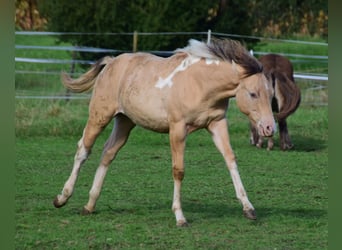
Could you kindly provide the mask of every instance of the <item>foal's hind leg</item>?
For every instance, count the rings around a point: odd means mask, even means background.
[[[84,207],[83,214],[88,214],[94,211],[95,209],[96,202],[100,194],[104,179],[107,171],[110,164],[114,159],[118,151],[123,147],[127,140],[130,132],[135,126],[135,125],[130,119],[123,115],[117,115],[114,120],[114,127],[112,132],[104,147],[101,162],[97,170],[94,178],[92,187],[89,193],[89,199],[88,203]]]
[[[91,149],[99,133],[103,130],[103,126],[98,124],[94,124],[90,119],[88,122],[83,132],[83,136],[78,143],[78,148],[74,158],[74,163],[72,171],[67,181],[66,181],[61,194],[57,195],[54,201],[54,206],[58,208],[64,206],[72,195],[77,178],[81,167],[87,158],[91,151]],[[109,119],[107,123],[110,121]]]

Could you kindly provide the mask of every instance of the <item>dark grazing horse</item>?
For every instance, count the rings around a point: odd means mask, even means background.
[[[301,100],[301,95],[300,88],[295,83],[293,75],[293,66],[289,59],[283,56],[276,54],[266,54],[258,59],[262,63],[264,72],[270,82],[273,89],[272,109],[275,114],[275,118],[279,125],[280,147],[283,150],[287,150],[293,148],[293,144],[290,137],[287,126],[287,122],[286,120],[288,116],[295,112],[299,105]],[[250,143],[261,148],[264,140],[263,137],[258,134],[255,126],[251,125],[251,132]],[[267,148],[269,150],[273,148],[273,137],[269,137]]]

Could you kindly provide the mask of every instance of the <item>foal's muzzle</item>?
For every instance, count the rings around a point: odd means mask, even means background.
[[[257,127],[259,135],[263,136],[264,137],[269,137],[273,136],[273,135],[276,131],[276,127],[274,119],[271,119],[274,121],[262,121],[258,122]]]

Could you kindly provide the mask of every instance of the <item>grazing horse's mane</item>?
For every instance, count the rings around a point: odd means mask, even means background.
[[[244,77],[247,77],[257,73],[261,73],[263,69],[262,64],[255,58],[242,46],[240,42],[229,39],[212,39],[209,44],[192,39],[191,39],[188,46],[184,48],[175,50],[175,52],[185,52],[192,55],[204,58],[212,59],[221,60],[227,61],[231,63],[233,61],[245,69]]]

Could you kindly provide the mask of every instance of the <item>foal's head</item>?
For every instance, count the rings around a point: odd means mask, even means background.
[[[259,135],[265,137],[269,137],[273,135],[276,129],[271,103],[272,98],[274,94],[272,83],[268,80],[263,72],[263,67],[256,59],[249,54],[244,53],[244,56],[240,56],[241,60],[240,66],[242,66],[240,81],[236,94],[237,105],[241,111],[248,116],[251,123],[257,130]]]
[[[263,73],[262,64],[254,57],[237,41],[227,39],[223,40],[213,39],[211,43],[208,46],[210,52],[219,58],[232,63],[232,68],[238,74],[239,82],[236,92],[236,98],[237,104],[241,112],[242,112],[248,116],[251,122],[258,130],[259,135],[269,137],[267,136],[272,136],[275,131],[275,123],[271,106],[271,101],[273,94],[273,89]]]
[[[273,89],[269,81],[268,81],[263,73],[259,73],[243,78],[240,83],[238,89],[236,93],[236,99],[237,105],[242,113],[246,114],[253,125],[258,131],[259,135],[268,137],[273,135],[276,129],[275,121],[273,115],[271,104],[271,100],[273,95]]]

